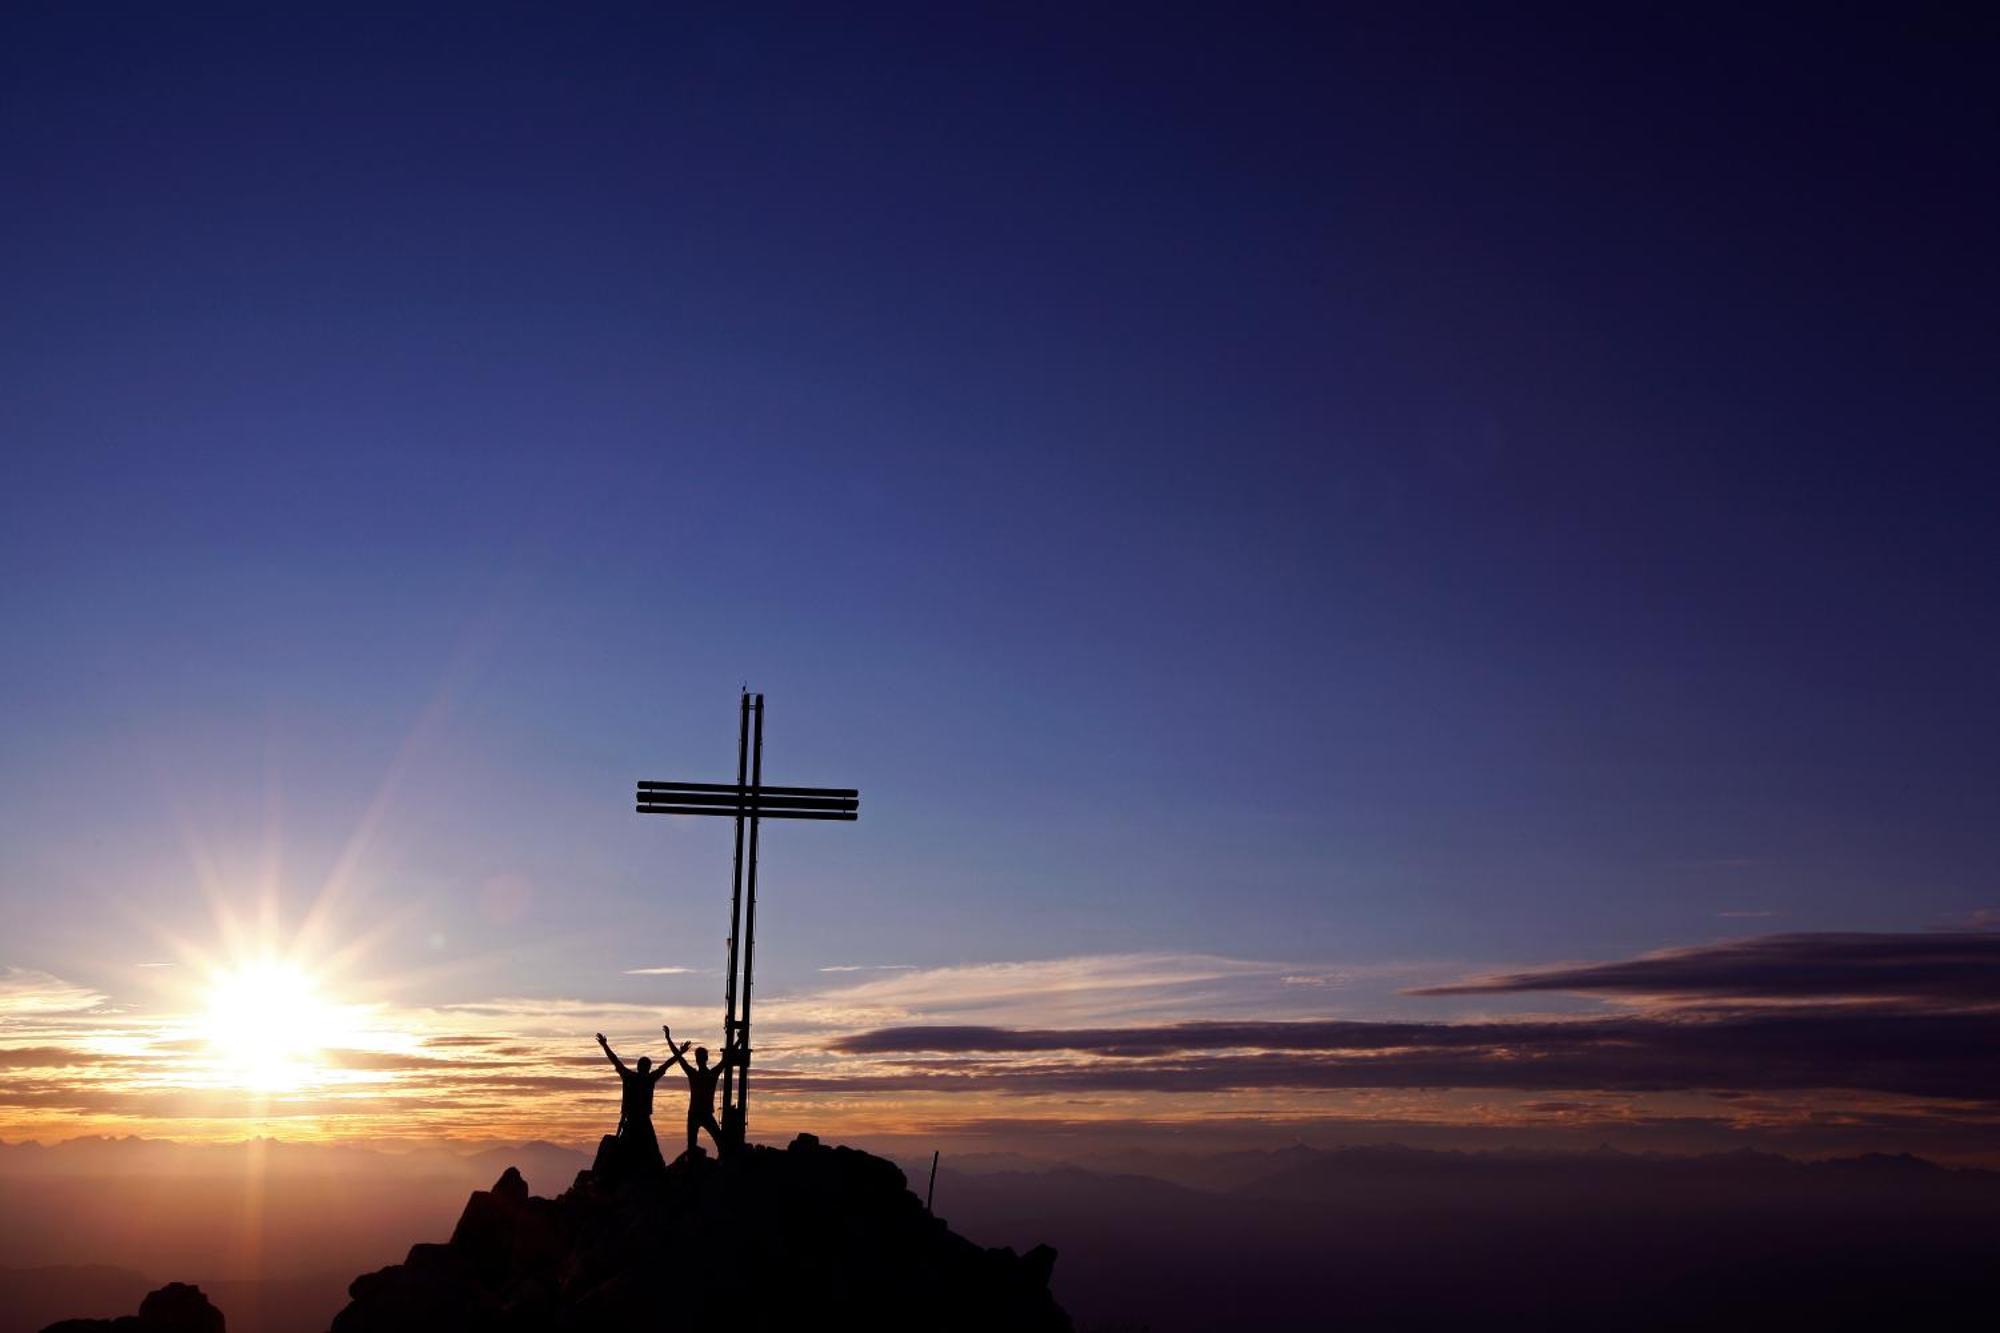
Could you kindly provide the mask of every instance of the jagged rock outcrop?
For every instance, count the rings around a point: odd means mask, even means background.
[[[802,1135],[785,1150],[755,1147],[725,1160],[685,1157],[663,1172],[626,1173],[608,1151],[557,1199],[532,1197],[518,1171],[509,1167],[491,1191],[473,1193],[449,1243],[414,1245],[404,1263],[357,1278],[350,1288],[351,1303],[333,1320],[332,1333],[511,1333],[714,1328],[765,1330],[860,1326],[876,1329],[1068,1331],[1070,1323],[1047,1289],[1056,1253],[1044,1245],[1022,1257],[1007,1249],[984,1249],[957,1235],[924,1209],[893,1162]]]
[[[197,1286],[176,1282],[157,1289],[144,1297],[136,1315],[106,1319],[100,1318],[65,1319],[47,1326],[42,1333],[226,1333],[225,1319]]]

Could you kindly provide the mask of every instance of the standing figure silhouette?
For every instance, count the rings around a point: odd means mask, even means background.
[[[596,1039],[621,1078],[621,1111],[617,1137],[625,1148],[628,1162],[642,1169],[665,1167],[651,1119],[654,1086],[670,1067],[663,1063],[656,1070],[648,1057],[640,1056],[636,1069],[628,1068],[610,1047],[602,1032],[596,1034]]]
[[[735,1057],[734,1048],[726,1049],[720,1062],[712,1068],[707,1064],[708,1052],[704,1046],[695,1048],[696,1065],[690,1066],[684,1057],[691,1043],[683,1042],[676,1048],[669,1027],[662,1025],[671,1057],[685,1072],[689,1082],[689,1103],[687,1117],[687,1150],[691,1155],[697,1148],[699,1131],[706,1129],[714,1142],[719,1157],[726,1149],[721,1129],[716,1120],[714,1104],[716,1085],[723,1070]]]

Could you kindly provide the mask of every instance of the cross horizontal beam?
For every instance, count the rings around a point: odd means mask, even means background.
[[[636,799],[645,804],[672,804],[707,807],[773,809],[850,811],[859,807],[856,798],[789,797],[754,797],[746,799],[733,794],[689,794],[641,792]]]
[[[858,820],[858,810],[837,811],[789,810],[761,806],[701,807],[639,803],[635,808],[638,813],[685,815],[743,816],[764,819],[772,818],[853,821]]]
[[[764,796],[837,797],[858,798],[858,789],[847,789],[820,787],[752,786],[733,784],[645,781],[636,783],[640,793],[673,793],[694,792],[735,794],[744,792]]]
[[[637,785],[636,808],[639,813],[706,815],[733,817],[851,820],[858,818],[858,792],[854,789],[812,788],[694,783],[641,782]]]

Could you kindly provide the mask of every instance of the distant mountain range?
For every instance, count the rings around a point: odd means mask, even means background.
[[[58,1316],[129,1314],[147,1291],[172,1278],[197,1282],[229,1316],[231,1333],[322,1333],[355,1273],[399,1258],[410,1234],[450,1223],[469,1190],[490,1184],[509,1164],[558,1189],[590,1162],[584,1152],[540,1141],[515,1146],[430,1144],[386,1148],[260,1140],[208,1145],[122,1137],[73,1139],[54,1145],[0,1143],[0,1333],[33,1333]]]
[[[1625,1153],[1451,1152],[1389,1145],[1207,1154],[1130,1153],[1056,1164],[1003,1154],[944,1160],[935,1205],[954,1230],[984,1245],[1056,1246],[1055,1294],[1084,1330],[1149,1327],[1159,1333],[1235,1327],[1388,1329],[1672,1327],[1979,1328],[2000,1299],[2000,1173],[1881,1155],[1808,1162],[1757,1151],[1691,1156]],[[153,1279],[197,1281],[229,1315],[231,1333],[321,1333],[354,1274],[399,1261],[410,1236],[448,1233],[467,1195],[517,1164],[539,1195],[558,1194],[588,1161],[580,1151],[554,1144],[394,1150],[279,1143],[197,1146],[124,1139],[0,1147],[0,1266],[0,1333],[40,1329],[17,1309],[76,1314],[127,1312]],[[920,1192],[930,1162],[902,1163]]]
[[[1909,1156],[1869,1156],[1808,1163],[1755,1151],[1685,1157],[1605,1151],[1563,1154],[1442,1152],[1391,1146],[1115,1160],[1177,1177],[1076,1167],[939,1173],[937,1210],[959,1229],[990,1243],[1043,1239],[1063,1253],[1053,1290],[1082,1327],[1147,1327],[1159,1333],[1253,1326],[1268,1329],[1815,1329],[1984,1328],[2000,1292],[2000,1172],[1952,1169]]]
[[[53,1144],[0,1142],[0,1179],[73,1176],[110,1172],[147,1175],[239,1174],[251,1168],[274,1173],[343,1174],[391,1171],[402,1177],[443,1177],[487,1182],[507,1165],[567,1178],[591,1163],[587,1150],[535,1140],[520,1144],[467,1145],[441,1142],[371,1146],[342,1143],[316,1143],[262,1138],[220,1143],[184,1142],[130,1136],[76,1138]]]

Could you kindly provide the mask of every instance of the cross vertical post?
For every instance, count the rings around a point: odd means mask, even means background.
[[[744,872],[745,820],[740,810],[735,817],[730,925],[727,943],[727,974],[725,990],[724,1053],[735,1044],[737,1029],[737,964]],[[740,791],[745,784],[751,705],[747,688],[740,698],[739,745],[737,786]],[[738,1137],[731,1128],[730,1116],[733,1103],[733,1069],[725,1059],[722,1075],[722,1121],[726,1134],[733,1142]]]
[[[733,870],[725,989],[724,1062],[721,1074],[723,1143],[732,1151],[746,1143],[757,880],[761,820],[769,818],[853,821],[859,817],[857,789],[765,786],[762,781],[763,696],[745,690],[740,701],[738,770],[735,784],[639,781],[637,788],[638,813],[731,816],[735,823]]]
[[[747,1113],[749,1080],[751,1011],[755,935],[756,893],[760,826],[757,799],[753,794],[749,827],[749,857],[747,869],[744,941],[741,968],[742,987],[737,1049],[737,1097],[733,1107],[725,1106],[725,1118],[734,1115],[733,1140],[742,1143],[747,1132]],[[761,767],[763,736],[763,697],[759,693],[752,704],[752,762],[751,784],[753,792],[761,790]]]

